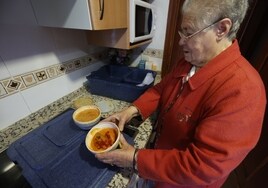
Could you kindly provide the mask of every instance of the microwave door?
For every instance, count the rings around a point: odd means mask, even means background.
[[[151,13],[150,9],[147,9],[143,7],[137,6],[136,12],[135,27],[135,37],[139,37],[144,36],[150,34],[151,30],[151,26],[150,22],[152,21],[151,18],[152,13]]]
[[[155,16],[154,15],[154,9],[152,5],[144,2],[141,3],[140,1],[136,0],[133,1],[137,3],[136,4],[132,4],[130,11],[130,42],[132,43],[149,39],[153,37],[154,23]]]

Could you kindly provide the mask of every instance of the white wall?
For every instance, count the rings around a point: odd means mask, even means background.
[[[155,36],[153,39],[152,43],[149,44],[147,48],[159,49],[163,50],[164,48],[165,37],[166,31],[167,20],[169,4],[169,0],[153,0],[152,3],[156,8],[157,19],[156,24],[156,28]]]
[[[161,71],[162,65],[163,52],[164,48],[167,21],[169,4],[169,0],[152,0],[150,1],[156,8],[156,30],[155,35],[152,41],[149,45],[145,46],[140,49],[136,50],[135,54],[137,54],[131,65],[132,66],[137,66],[142,58],[146,60],[150,65],[154,63],[157,67],[156,71]],[[144,52],[141,58],[140,53],[143,49]]]
[[[63,29],[39,27],[36,22],[29,0],[1,0],[0,5],[0,80],[11,78],[21,74],[29,72],[53,65],[60,64],[66,61],[81,57],[104,49],[87,45],[86,38],[84,31],[80,30]],[[91,66],[84,68],[43,83],[25,90],[20,90],[16,93],[0,99],[0,130],[4,128],[35,111],[41,108],[67,94],[79,88],[86,79],[85,76],[103,64],[96,63]]]
[[[54,65],[59,65],[64,62],[92,54],[106,49],[88,45],[86,41],[85,31],[79,30],[63,29],[55,28],[41,27],[37,25],[31,5],[29,0],[1,0],[0,3],[0,130],[14,123],[24,117],[69,93],[79,88],[86,79],[85,76],[102,66],[102,62],[98,62],[81,69],[69,73],[27,89],[18,90],[10,95],[3,97],[1,87],[6,79],[14,79],[19,75]],[[153,0],[152,2],[157,8],[157,30],[152,43],[145,48],[156,49],[162,51],[164,47],[164,43],[166,26],[166,22],[169,0]],[[162,58],[155,58],[160,64],[162,63]]]

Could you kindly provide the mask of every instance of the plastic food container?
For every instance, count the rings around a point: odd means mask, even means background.
[[[157,73],[155,71],[136,68],[137,67],[131,67],[116,65],[105,65],[98,70],[93,72],[86,77],[88,81],[87,82],[88,89],[90,93],[103,96],[125,101],[132,102],[136,99],[148,89],[153,86],[154,81],[148,85],[138,86],[136,85],[141,84],[148,73],[152,73],[154,80]]]

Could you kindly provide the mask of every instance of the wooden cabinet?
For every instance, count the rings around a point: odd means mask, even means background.
[[[127,0],[31,0],[31,2],[38,24],[42,26],[79,29],[90,30],[101,30],[108,29],[127,28]]]
[[[90,4],[90,9],[92,24],[93,30],[111,29],[122,28],[126,28],[127,26],[127,1],[125,0],[88,0]]]
[[[125,28],[119,29],[115,29],[96,31],[92,30],[90,31],[86,31],[87,39],[89,44],[97,45],[100,46],[116,48],[121,49],[129,49],[136,48],[136,47],[150,43],[152,40],[150,39],[143,41],[135,43],[130,43],[130,37],[129,24],[130,26],[129,19],[129,0],[123,0],[126,4],[125,9],[125,17],[127,21],[127,27]]]
[[[38,25],[43,26],[51,27],[66,28],[79,29],[86,30],[87,39],[89,44],[101,46],[105,47],[109,47],[123,49],[129,49],[134,48],[141,45],[150,43],[152,40],[148,40],[137,43],[132,44],[130,43],[129,24],[129,0],[31,0],[31,2],[35,15]]]
[[[86,31],[88,43],[91,44],[100,46],[116,48],[121,49],[132,49],[149,43],[152,41],[151,39],[140,42],[134,43],[130,43],[129,30],[129,28],[125,28],[127,29],[115,29],[111,30],[93,31]]]

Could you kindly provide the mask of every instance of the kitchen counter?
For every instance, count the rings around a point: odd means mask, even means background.
[[[32,114],[8,127],[0,131],[0,152],[2,152],[8,148],[10,144],[28,133],[38,127],[42,125],[51,119],[55,117],[69,108],[73,106],[73,102],[77,99],[83,97],[91,97],[94,103],[97,103],[101,101],[107,101],[113,103],[114,107],[111,111],[102,114],[103,117],[108,117],[108,116],[129,106],[131,104],[126,102],[95,95],[91,95],[84,86],[79,89],[65,96]],[[138,148],[144,148],[150,136],[152,129],[153,118],[148,118],[138,127],[139,131],[137,135],[134,140],[134,146]],[[122,168],[113,178],[107,187],[126,187],[133,173],[131,169],[126,168]],[[156,83],[158,79],[156,79]]]

